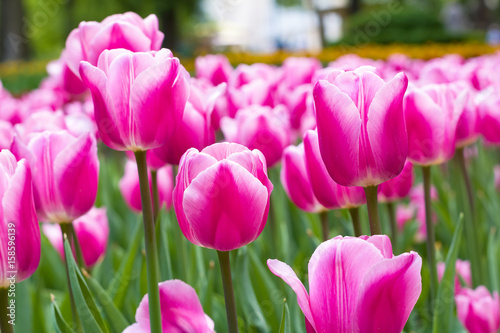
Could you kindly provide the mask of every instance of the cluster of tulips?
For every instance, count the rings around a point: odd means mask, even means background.
[[[324,66],[315,58],[287,58],[280,68],[259,63],[233,67],[222,54],[197,57],[195,77],[190,75],[170,50],[160,48],[164,37],[153,14],[144,19],[132,12],[108,17],[101,22],[82,22],[69,36],[60,58],[47,66],[48,76],[37,89],[17,98],[0,88],[0,212],[0,288],[2,333],[13,332],[7,320],[8,293],[13,273],[16,283],[31,277],[39,265],[42,239],[46,237],[64,260],[72,315],[68,319],[61,315],[55,300],[53,317],[57,332],[214,332],[214,322],[204,311],[196,290],[176,276],[160,283],[159,264],[165,257],[158,245],[162,211],[173,209],[182,234],[194,245],[216,251],[219,260],[228,332],[238,332],[237,299],[245,295],[234,294],[231,261],[239,258],[231,253],[266,235],[272,244],[270,254],[283,260],[286,256],[275,246],[283,237],[285,224],[280,223],[272,192],[281,186],[296,207],[321,220],[321,242],[309,256],[307,288],[289,265],[267,256],[268,273],[280,277],[294,291],[305,320],[300,327],[282,326],[280,332],[288,331],[364,333],[402,332],[421,294],[425,293],[435,332],[453,331],[445,321],[445,331],[436,324],[442,315],[442,294],[451,290],[450,314],[455,311],[461,324],[471,333],[495,333],[500,327],[500,303],[498,293],[487,282],[488,270],[482,254],[486,225],[477,219],[478,206],[467,163],[476,157],[479,137],[492,154],[500,142],[500,78],[495,70],[500,64],[500,55],[492,54],[466,60],[454,55],[422,62],[397,54],[384,61],[365,59],[348,54]],[[95,207],[104,155],[118,156],[112,150],[123,152],[123,178],[114,184],[132,211],[142,213],[147,292],[136,309],[136,323],[128,323],[104,289],[92,277],[92,268],[105,258],[110,232],[106,207]],[[462,175],[452,181],[464,184],[463,218],[456,224],[446,263],[436,263],[435,224],[441,223],[431,205],[439,196],[431,181],[431,169],[443,170],[454,155]],[[348,211],[351,221],[343,236],[331,233],[332,210]],[[418,230],[413,240],[419,251],[400,252],[402,231],[416,220]],[[456,260],[460,238],[467,239],[467,261]],[[389,209],[381,223],[378,200]],[[367,208],[370,236],[365,235],[364,204]],[[88,298],[97,293],[104,304],[98,306]],[[495,183],[500,189],[500,167],[495,168]],[[426,260],[425,279],[421,253]],[[191,260],[168,257],[169,261]]]

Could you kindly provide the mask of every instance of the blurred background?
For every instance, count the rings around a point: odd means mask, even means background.
[[[172,49],[177,56],[188,59],[200,54],[215,52],[222,52],[236,55],[229,60],[234,63],[248,60],[247,56],[290,52],[316,55],[327,50],[326,60],[348,53],[368,53],[369,57],[384,57],[393,51],[410,53],[420,45],[429,43],[466,44],[474,43],[497,44],[500,40],[500,27],[497,23],[500,12],[499,0],[261,0],[140,0],[0,0],[0,60],[0,77],[7,88],[11,87],[14,91],[29,88],[32,77],[43,76],[47,61],[58,58],[68,34],[81,21],[100,21],[110,14],[134,11],[144,17],[154,12],[160,20],[160,28],[165,34],[164,47]],[[370,52],[373,45],[400,45],[396,50]],[[17,77],[27,74],[31,75],[27,83],[11,83],[13,73]],[[482,49],[475,46],[463,49],[477,52]],[[278,62],[282,57],[275,57],[266,62]],[[186,66],[189,71],[189,59]]]

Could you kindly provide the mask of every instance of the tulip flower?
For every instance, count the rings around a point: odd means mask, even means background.
[[[194,289],[183,281],[179,280],[169,280],[159,283],[161,312],[162,319],[161,326],[163,332],[182,333],[180,332],[193,333],[214,333],[214,323],[210,317],[204,313],[202,306]],[[135,316],[137,322],[126,328],[122,333],[147,333],[151,332],[149,317],[149,304],[148,297],[146,294],[140,303]]]
[[[290,90],[284,86],[280,86],[278,89],[277,94],[279,94],[279,100],[288,108],[290,116],[290,121],[291,127],[295,130],[301,129],[302,120],[308,111],[313,108],[313,103],[309,101],[312,100],[312,84],[304,84],[297,87],[292,90]]]
[[[455,296],[455,298],[457,309],[457,315],[459,320],[466,329],[471,333],[494,333],[498,331],[500,327],[500,302],[498,292],[495,291],[492,295],[485,286],[478,286],[475,290],[464,288],[461,293]]]
[[[61,89],[69,94],[75,95],[79,95],[85,92],[87,89],[86,85],[81,81],[80,77],[73,72],[73,71],[68,67],[64,52],[61,57],[57,60],[49,62],[46,68],[49,75],[49,77],[45,79],[43,83],[46,85],[50,85],[57,89]],[[77,65],[79,63],[74,63]]]
[[[122,195],[129,208],[135,212],[138,213],[142,211],[141,192],[138,174],[138,170],[136,162],[131,160],[128,160],[125,165],[125,171],[123,176],[119,182],[119,188]],[[171,208],[172,204],[172,192],[173,188],[172,167],[169,165],[156,169],[159,197],[159,202],[160,204],[158,208],[165,206],[167,210]],[[152,183],[151,175],[149,175],[150,190],[152,191],[151,181]]]
[[[404,253],[398,256],[393,256],[392,248],[389,238],[383,234],[370,237],[365,236],[357,238],[338,236],[319,245],[311,257],[308,267],[309,293],[290,267],[281,261],[268,259],[267,263],[272,273],[281,278],[297,293],[297,301],[306,319],[307,332],[327,332],[400,333],[420,295],[422,289],[421,272],[422,259],[416,252]]]
[[[485,92],[478,107],[479,117],[479,125],[480,131],[486,143],[492,145],[500,145],[500,98],[498,95],[498,89],[490,89]]]
[[[82,78],[92,93],[95,110],[95,117],[101,140],[111,148],[117,150],[143,151],[164,145],[174,132],[181,119],[189,92],[187,72],[169,50],[163,49],[157,52],[132,52],[121,49],[102,52],[96,67],[87,62],[82,62],[80,68]]]
[[[41,247],[39,226],[36,216],[32,188],[32,177],[29,165],[24,158],[17,162],[14,156],[9,150],[3,149],[0,153],[0,196],[1,205],[0,242],[2,248],[0,255],[0,297],[7,297],[7,289],[11,283],[15,283],[25,280],[35,272],[39,264]],[[7,309],[1,308],[0,312],[3,317]],[[16,278],[12,279],[13,271]]]
[[[265,157],[269,167],[273,166],[280,161],[284,148],[288,146],[291,142],[289,121],[284,108],[279,106],[273,109],[269,107],[264,107],[255,105],[241,110],[238,112],[235,119],[225,117],[221,121],[221,128],[227,141],[241,144],[251,149],[257,149],[261,151]]]
[[[11,123],[3,120],[0,120],[0,149],[7,149],[11,146],[14,134],[14,129]]]
[[[69,35],[66,41],[66,46],[61,57],[66,61],[67,65],[76,76],[80,77],[79,66],[81,61],[87,61],[93,65],[97,65],[99,57],[103,51],[114,49],[124,49],[136,52],[143,52],[159,50],[163,41],[164,35],[159,29],[158,18],[153,14],[143,19],[135,13],[131,12],[121,14],[110,15],[101,22],[81,22],[78,28],[74,29]]]
[[[252,151],[245,147],[234,143],[216,143],[200,151],[194,148],[189,149],[181,159],[173,195],[173,200],[175,211],[181,230],[186,238],[195,245],[216,249],[218,254],[223,282],[229,333],[237,332],[237,317],[230,268],[229,251],[239,248],[255,240],[261,233],[266,223],[269,209],[270,197],[273,186],[268,178],[265,157],[257,150]]]
[[[93,207],[88,213],[76,219],[73,223],[76,235],[81,248],[84,261],[87,267],[92,267],[104,257],[106,251],[109,233],[109,226],[105,208],[97,208]],[[59,225],[53,224],[45,223],[41,226],[43,232],[53,246],[64,260],[64,246],[62,233]]]
[[[321,157],[317,131],[309,130],[304,135],[304,140],[303,140],[307,170],[311,185],[315,198],[324,206],[329,209],[336,209],[343,208],[348,209],[351,215],[353,224],[354,232],[357,237],[362,234],[359,217],[358,207],[366,203],[365,194],[362,187],[346,187],[338,184],[331,178]]]
[[[203,78],[208,80],[215,86],[221,83],[227,83],[233,69],[226,56],[220,54],[215,55],[198,56],[195,60],[195,70],[197,78]]]
[[[455,295],[460,294],[464,288],[472,288],[472,280],[471,265],[469,261],[457,259],[455,265],[456,274],[455,275]],[[438,278],[440,282],[442,278],[446,267],[444,262],[440,262],[437,266]],[[462,280],[465,285],[462,287]]]
[[[61,223],[69,223],[88,212],[94,204],[97,192],[99,169],[99,162],[97,154],[97,147],[95,138],[89,133],[76,137],[65,131],[50,132],[47,131],[33,134],[26,145],[15,136],[11,150],[18,159],[26,158],[31,166],[33,174],[34,199],[39,220],[46,222]]]
[[[476,94],[471,86],[463,81],[459,81],[459,82],[452,84],[451,87],[455,94],[455,98],[459,98],[462,91],[466,91],[464,103],[465,103],[464,107],[457,124],[456,131],[456,148],[463,148],[472,144],[477,141],[480,133],[479,122],[479,116],[478,107],[476,101]]]
[[[381,184],[379,187],[379,200],[382,202],[392,202],[397,201],[403,199],[409,195],[413,182],[413,166],[411,162],[407,161],[401,174],[394,178]]]
[[[331,76],[329,81],[321,80],[316,83],[313,92],[317,119],[319,143],[322,158],[332,179],[339,184],[345,186],[360,186],[365,188],[368,206],[371,234],[381,234],[378,212],[376,186],[399,175],[403,169],[407,154],[407,138],[402,103],[408,82],[404,73],[397,74],[389,83],[383,80],[369,68],[362,67],[354,71],[342,73]]]
[[[321,62],[317,58],[295,57],[289,57],[284,60],[281,68],[283,72],[283,77],[281,83],[291,89],[295,88],[303,84],[308,84],[313,82],[312,80],[314,75],[316,71],[322,68]]]

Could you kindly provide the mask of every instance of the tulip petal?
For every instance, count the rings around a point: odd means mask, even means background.
[[[225,160],[210,167],[198,175],[185,190],[183,204],[185,215],[192,227],[194,238],[203,246],[221,251],[229,251],[240,247],[256,239],[261,232],[267,219],[268,193],[267,188],[257,179],[239,164]]]
[[[376,246],[380,251],[384,258],[385,258],[389,259],[393,257],[393,252],[392,245],[390,239],[390,238],[385,235],[375,235],[371,236],[363,236],[357,237],[364,240]]]
[[[306,319],[306,326],[307,328],[307,323],[314,328],[314,320],[311,309],[310,304],[309,296],[304,286],[290,266],[276,259],[268,259],[267,262],[268,267],[273,274],[283,279],[285,283],[287,283],[297,295],[297,300],[298,304],[304,315]]]
[[[358,291],[359,298],[358,307],[356,310],[357,318],[356,322],[359,332],[376,333],[374,332],[395,333],[401,333],[408,318],[421,293],[422,288],[421,273],[422,259],[416,252],[409,252],[390,259],[386,259],[373,266],[366,276],[362,286]]]
[[[315,86],[313,92],[315,104],[320,148],[322,158],[329,173],[333,180],[339,184],[346,186],[350,186],[357,185],[356,181],[358,177],[357,172],[359,164],[359,138],[361,126],[360,114],[356,106],[349,96],[341,91],[335,86],[321,79]]]

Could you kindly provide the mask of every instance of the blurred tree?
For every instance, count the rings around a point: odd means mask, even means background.
[[[361,0],[350,0],[350,14],[354,14],[358,12],[360,10],[361,6]]]
[[[23,2],[18,0],[0,0],[0,43],[0,58],[3,60],[13,60],[24,59],[28,57],[28,52],[27,27],[28,23],[25,19]]]

